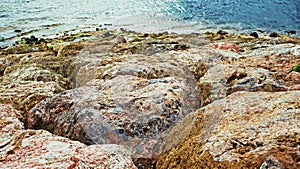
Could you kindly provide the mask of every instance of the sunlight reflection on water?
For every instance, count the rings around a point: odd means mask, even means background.
[[[47,35],[48,36],[74,29],[78,30],[82,29],[93,28],[107,23],[113,24],[114,28],[118,28],[123,27],[137,31],[156,32],[160,31],[189,32],[210,29],[231,29],[237,31],[256,29],[268,31],[276,31],[299,30],[299,22],[300,16],[299,11],[300,5],[298,1],[284,0],[237,0],[233,1],[229,0],[151,0],[124,0],[120,1],[116,0],[50,0],[4,0],[0,2],[0,45],[16,40],[20,34],[15,32],[16,28],[24,33],[35,30],[31,33],[37,36]]]

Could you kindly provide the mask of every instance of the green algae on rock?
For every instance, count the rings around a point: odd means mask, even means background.
[[[300,72],[300,64],[297,65],[292,68],[292,71]]]

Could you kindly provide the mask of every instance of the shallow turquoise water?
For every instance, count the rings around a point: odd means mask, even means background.
[[[212,30],[225,29],[232,31],[249,31],[258,29],[264,31],[273,31],[282,32],[292,30],[300,31],[300,0],[295,1],[289,0],[121,0],[24,0],[0,0],[0,45],[2,46],[13,42],[21,37],[22,33],[28,33],[24,36],[29,36],[33,34],[40,37],[45,36],[51,36],[72,30],[93,30],[100,25],[110,25],[105,27],[113,29],[122,27],[133,30],[150,32],[169,31],[183,33]],[[15,32],[15,30],[21,30],[21,32]]]

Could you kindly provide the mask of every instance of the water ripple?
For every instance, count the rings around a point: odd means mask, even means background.
[[[258,29],[268,31],[279,31],[294,30],[298,31],[300,28],[300,1],[283,0],[200,0],[121,0],[58,0],[1,0],[0,5],[0,37],[10,38],[17,36],[13,29],[19,29],[25,32],[31,29],[39,29],[43,30],[43,25],[50,25],[60,23],[64,25],[48,31],[42,31],[46,35],[55,34],[55,31],[62,32],[80,27],[88,27],[92,25],[98,25],[107,23],[111,23],[116,26],[121,26],[140,31],[148,31],[148,32],[169,30],[174,31],[181,31],[185,32],[201,30],[207,28],[240,30],[251,29]]]

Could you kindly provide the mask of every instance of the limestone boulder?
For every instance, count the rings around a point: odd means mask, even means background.
[[[34,82],[27,81],[17,84],[12,84],[5,86],[1,86],[0,89],[0,103],[5,104],[10,104],[15,108],[20,111],[20,112],[22,116],[21,121],[25,122],[27,118],[27,112],[32,108],[38,103],[44,99],[50,97],[54,96],[57,93],[64,91],[64,89],[60,87],[57,83],[53,82]]]
[[[200,104],[197,91],[194,86],[188,83],[185,79],[172,77],[168,77],[156,79],[147,79],[139,77],[127,75],[120,75],[110,80],[100,80],[96,79],[91,81],[84,86],[63,92],[49,99],[46,99],[30,110],[28,117],[28,127],[36,129],[45,129],[55,134],[68,137],[89,144],[120,144],[125,146],[132,154],[135,159],[142,158],[153,158],[158,153],[157,149],[167,132],[187,114],[198,109]]]
[[[76,87],[79,87],[83,85],[93,79],[111,79],[116,77],[120,75],[130,75],[139,77],[147,79],[155,79],[167,77],[176,77],[185,78],[190,81],[191,85],[196,85],[196,80],[195,76],[198,75],[196,70],[201,68],[201,62],[194,58],[194,60],[187,60],[184,58],[178,58],[165,54],[157,54],[152,56],[142,55],[130,55],[114,56],[107,55],[102,57],[98,59],[98,61],[93,60],[93,62],[86,64],[79,68],[76,77]],[[87,58],[84,59],[87,60]]]
[[[24,130],[13,137],[11,141],[4,146],[0,146],[0,164],[1,168],[22,168],[26,169],[35,168],[97,168],[101,169],[106,168],[119,169],[121,168],[136,169],[136,167],[133,163],[130,157],[130,153],[121,146],[109,144],[103,145],[95,145],[87,146],[79,142],[70,140],[66,138],[53,135],[45,130]]]
[[[24,129],[24,125],[23,124],[19,119],[21,119],[21,114],[15,109],[10,105],[6,104],[0,104],[0,147],[2,147],[6,145],[10,142],[14,135],[18,134],[20,131]]]
[[[29,65],[16,66],[12,66],[8,68],[4,71],[4,74],[2,82],[3,85],[15,84],[19,84],[23,82],[28,82],[30,81],[34,83],[35,82],[57,82],[57,83],[61,88],[66,89],[70,88],[70,82],[65,78],[63,76],[52,71],[44,68],[34,63]]]
[[[74,68],[76,65],[76,60],[75,56],[76,52],[70,54],[57,57],[54,51],[45,51],[43,52],[36,52],[17,54],[13,52],[5,55],[1,55],[0,62],[0,69],[1,73],[0,84],[0,103],[6,104],[10,104],[20,112],[22,116],[21,120],[25,123],[26,127],[27,112],[39,102],[44,99],[52,96],[65,90],[72,88],[72,81]],[[80,49],[77,44],[74,48],[79,51]],[[60,53],[64,53],[62,49]]]
[[[280,168],[300,168],[299,158],[300,148],[299,144],[300,136],[300,103],[299,101],[300,91],[291,91],[289,92],[277,92],[273,93],[267,92],[236,92],[224,98],[202,108],[186,117],[183,122],[177,125],[166,140],[165,145],[161,147],[162,151],[166,148],[170,150],[159,158],[156,168],[201,168],[205,167],[212,168],[264,168],[280,166]],[[188,137],[180,137],[181,141],[178,145],[171,143],[179,138],[177,136],[180,131],[188,132]],[[174,145],[174,147],[167,146]]]
[[[224,51],[224,49],[214,49],[211,44],[195,49],[183,52],[180,55],[184,53],[196,56],[198,56],[199,60],[204,64],[207,70],[204,75],[199,78],[199,86],[211,86],[211,90],[204,103],[208,104],[216,100],[221,99],[232,93],[239,91],[244,91],[255,92],[260,91],[275,92],[293,90],[299,90],[299,81],[300,73],[296,71],[293,71],[293,68],[300,63],[300,59],[298,55],[295,55],[295,51],[298,47],[298,45],[289,43],[285,44],[278,44],[276,45],[256,43],[256,48],[252,47],[252,50],[244,50],[240,52],[228,51]]]

